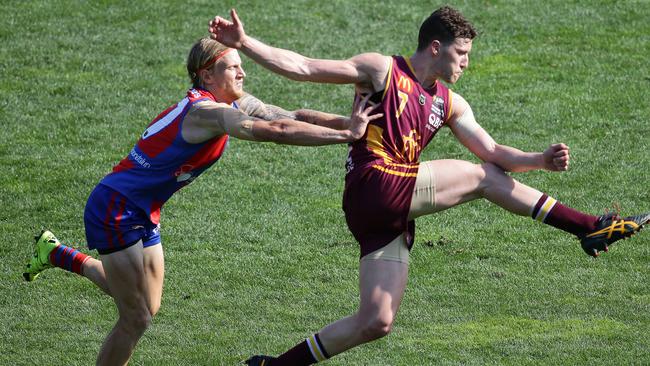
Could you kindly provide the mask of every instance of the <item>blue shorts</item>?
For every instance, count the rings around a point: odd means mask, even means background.
[[[95,249],[101,254],[113,253],[129,247],[142,240],[144,247],[152,246],[161,243],[159,225],[152,223],[145,211],[134,204],[122,194],[107,186],[98,184],[89,196],[85,209],[84,218],[86,237],[89,249]]]

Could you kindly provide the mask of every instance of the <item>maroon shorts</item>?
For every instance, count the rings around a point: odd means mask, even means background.
[[[356,169],[347,175],[343,200],[343,208],[348,226],[355,238],[359,243],[362,257],[386,245],[402,233],[406,233],[406,241],[410,251],[413,244],[415,232],[415,224],[413,220],[409,221],[408,217],[413,191],[416,181],[416,176],[402,176],[388,173],[372,167],[362,169]]]

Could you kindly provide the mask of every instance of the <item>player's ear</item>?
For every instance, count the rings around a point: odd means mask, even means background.
[[[207,68],[209,69],[204,69],[199,71],[200,75],[199,76],[203,82],[204,85],[209,84],[213,81],[213,77],[212,73],[211,68]]]
[[[440,41],[436,40],[433,40],[431,43],[430,48],[432,55],[437,56],[440,52],[441,46],[442,46]]]

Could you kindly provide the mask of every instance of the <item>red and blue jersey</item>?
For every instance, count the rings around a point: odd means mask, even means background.
[[[228,135],[224,134],[198,144],[188,143],[182,136],[182,126],[188,112],[194,104],[203,101],[216,101],[215,97],[206,90],[195,88],[188,91],[186,97],[157,116],[149,125],[131,151],[100,183],[119,192],[148,214],[151,221],[155,224],[159,223],[161,207],[174,193],[191,182],[220,158],[228,144]]]

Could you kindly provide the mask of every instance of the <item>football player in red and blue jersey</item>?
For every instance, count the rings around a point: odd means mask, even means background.
[[[60,267],[87,277],[115,300],[120,317],[103,344],[97,359],[97,365],[123,365],[127,363],[138,341],[160,307],[164,274],[164,259],[159,229],[161,207],[176,191],[189,184],[223,156],[230,136],[242,139],[297,145],[321,145],[351,142],[362,137],[369,121],[380,118],[381,114],[368,115],[374,107],[365,107],[369,98],[358,98],[350,118],[310,110],[286,111],[278,107],[266,105],[243,91],[244,72],[238,52],[208,38],[202,38],[192,48],[187,59],[187,67],[193,86],[180,101],[160,113],[146,128],[133,148],[93,190],[85,207],[84,220],[88,248],[98,250],[100,261],[60,243],[50,231],[44,231],[37,239],[36,250],[24,273],[25,280],[32,281],[46,268]]]
[[[566,171],[569,165],[569,148],[563,143],[551,144],[544,152],[526,152],[497,143],[476,121],[467,101],[442,83],[455,84],[469,64],[469,56],[476,33],[474,27],[454,8],[442,7],[431,14],[420,27],[417,50],[409,57],[364,53],[345,60],[325,60],[308,58],[291,51],[271,47],[247,35],[235,11],[231,10],[231,20],[215,17],[208,26],[213,38],[231,47],[238,49],[264,67],[294,80],[355,85],[358,93],[371,95],[371,100],[378,104],[383,117],[370,122],[363,138],[351,143],[347,162],[343,206],[348,227],[360,245],[360,303],[358,312],[331,324],[278,357],[254,356],[246,362],[250,365],[306,365],[322,361],[353,347],[387,335],[390,331],[402,299],[407,281],[409,255],[414,239],[414,219],[482,197],[515,214],[528,216],[575,235],[588,255],[597,256],[615,241],[631,236],[650,220],[650,213],[622,218],[615,214],[599,216],[589,215],[567,207],[553,198],[510,177],[506,172],[520,172],[533,170]],[[442,127],[449,127],[457,140],[484,162],[480,165],[458,160],[419,161],[420,153]]]

